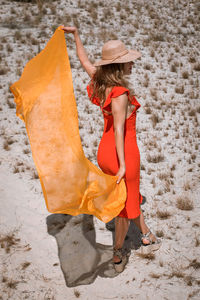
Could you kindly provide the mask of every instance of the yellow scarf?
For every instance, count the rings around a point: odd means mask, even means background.
[[[55,213],[69,214],[74,216],[80,214],[90,214],[95,216],[104,222],[108,222],[118,215],[124,207],[126,199],[126,188],[123,179],[118,185],[116,176],[106,175],[86,158],[84,154],[79,133],[77,109],[73,89],[72,77],[65,39],[64,32],[59,26],[45,47],[41,52],[27,63],[20,79],[9,88],[15,96],[16,110],[16,115],[25,122],[27,132],[31,147],[32,155],[40,180],[48,212]]]

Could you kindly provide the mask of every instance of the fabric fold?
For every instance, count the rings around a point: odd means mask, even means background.
[[[41,52],[27,63],[20,79],[11,86],[10,89],[14,95],[16,106],[16,115],[24,121],[26,128],[31,148],[33,158],[40,180],[46,204],[47,210],[52,213],[56,213],[69,214],[74,216],[80,214],[90,214],[95,216],[106,223],[116,217],[124,207],[126,199],[126,187],[123,179],[118,185],[116,182],[118,177],[105,174],[85,157],[81,142],[79,131],[77,109],[73,89],[72,77],[64,33],[59,26],[45,47]]]

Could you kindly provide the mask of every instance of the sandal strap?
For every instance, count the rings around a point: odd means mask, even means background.
[[[148,240],[149,244],[145,244],[143,245],[148,245],[154,243],[150,237],[150,234],[153,233],[149,230],[150,231],[145,234],[142,234],[141,240],[145,239]]]
[[[142,239],[145,238],[148,240],[151,238],[149,237],[152,232],[149,230],[150,231],[145,234],[142,234]]]
[[[122,248],[118,249],[113,248],[113,254],[119,257],[119,259],[122,259],[123,255],[122,252]]]

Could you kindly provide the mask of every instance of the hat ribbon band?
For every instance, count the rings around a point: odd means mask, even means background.
[[[113,58],[106,58],[102,57],[103,60],[108,60],[112,62],[113,61],[114,61],[119,58],[129,53],[129,52],[127,49],[122,52],[117,56]]]

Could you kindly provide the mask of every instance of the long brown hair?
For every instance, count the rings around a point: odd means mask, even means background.
[[[90,98],[91,102],[93,98],[96,97],[100,100],[100,105],[103,106],[106,99],[106,88],[111,87],[111,88],[115,86],[122,86],[130,90],[131,95],[133,95],[133,90],[129,87],[129,83],[128,80],[124,74],[124,63],[114,63],[112,64],[98,66],[96,71],[90,83],[91,90],[93,91],[91,96]]]

